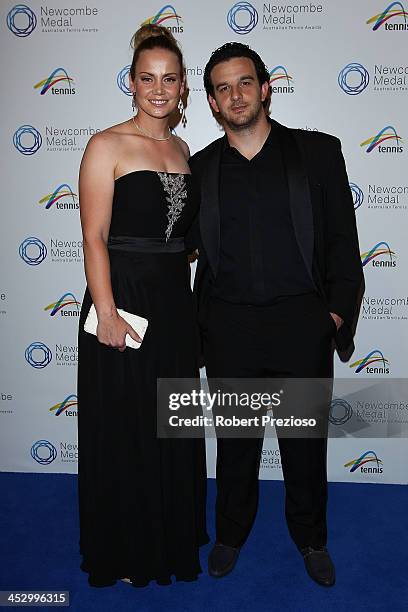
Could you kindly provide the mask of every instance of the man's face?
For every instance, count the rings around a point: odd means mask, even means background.
[[[251,59],[244,57],[237,57],[217,64],[209,74],[214,87],[214,97],[209,94],[208,98],[211,106],[215,112],[220,114],[226,125],[234,131],[245,129],[256,123],[263,110],[262,103],[268,94],[269,86],[267,82],[260,86],[256,73],[255,67]]]

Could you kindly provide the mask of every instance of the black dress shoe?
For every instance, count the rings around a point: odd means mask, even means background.
[[[209,575],[213,577],[219,578],[224,576],[231,572],[237,561],[241,547],[232,547],[216,542],[209,555],[208,566]]]
[[[313,547],[309,546],[300,550],[304,559],[306,570],[311,578],[320,585],[329,587],[334,585],[335,581],[335,569],[326,547]]]

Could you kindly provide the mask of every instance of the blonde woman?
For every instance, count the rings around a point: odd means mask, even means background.
[[[90,138],[82,160],[80,172],[80,203],[87,285],[82,306],[79,333],[78,402],[80,552],[83,557],[81,568],[89,574],[88,581],[91,586],[108,586],[123,578],[136,586],[146,586],[151,580],[170,585],[173,576],[178,580],[195,580],[200,572],[199,546],[208,541],[205,522],[205,495],[206,485],[204,440],[200,439],[158,439],[156,432],[156,382],[158,377],[194,377],[197,373],[194,318],[184,237],[198,210],[198,198],[188,165],[189,150],[186,144],[170,131],[169,118],[177,109],[185,87],[185,73],[183,57],[175,39],[166,28],[150,25],[141,27],[133,38],[134,55],[130,71],[130,84],[137,115]],[[148,319],[148,328],[139,349],[125,348],[126,334],[139,341],[138,333],[118,314],[118,308]],[[97,336],[86,333],[82,326],[93,302],[98,318]]]

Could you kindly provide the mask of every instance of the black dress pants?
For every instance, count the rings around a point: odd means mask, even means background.
[[[208,378],[323,378],[333,380],[333,342],[336,326],[322,298],[316,292],[283,298],[270,306],[251,306],[231,304],[217,299],[210,299],[207,322],[203,333],[205,366]],[[282,437],[277,433],[286,493],[285,514],[290,534],[298,548],[325,545],[327,538],[326,515],[327,491],[327,437],[313,438],[294,438]],[[255,518],[258,504],[258,475],[263,442],[262,438],[219,438],[217,440],[217,463],[216,540],[226,545],[241,546],[248,536]]]

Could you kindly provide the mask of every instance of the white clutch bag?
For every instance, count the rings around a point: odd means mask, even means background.
[[[128,323],[132,326],[142,340],[145,334],[148,324],[148,320],[139,316],[125,311],[121,309],[117,309],[118,314]],[[97,325],[98,322],[96,310],[93,303],[92,304],[84,324],[84,331],[96,335]],[[128,334],[126,334],[125,342],[127,347],[137,349],[141,347],[141,343],[137,342]]]

